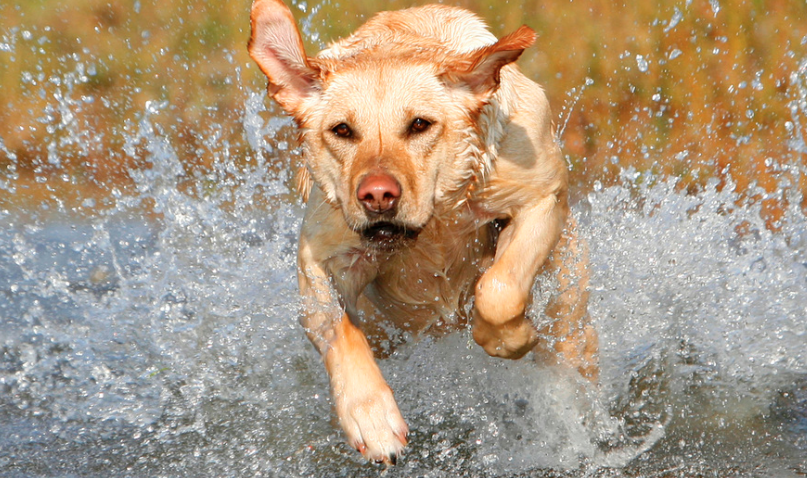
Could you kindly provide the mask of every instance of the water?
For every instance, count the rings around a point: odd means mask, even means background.
[[[170,476],[348,476],[373,470],[343,443],[330,415],[326,379],[321,364],[296,324],[298,304],[294,282],[294,244],[300,213],[296,206],[265,213],[225,213],[219,205],[167,192],[165,220],[154,223],[118,211],[82,222],[38,221],[6,215],[1,233],[3,282],[0,360],[0,468],[5,476],[90,476],[163,474]],[[412,427],[412,445],[402,464],[389,476],[506,475],[552,476],[562,470],[630,476],[665,471],[686,476],[693,471],[794,477],[807,469],[807,359],[805,355],[807,291],[807,234],[799,211],[790,211],[785,231],[768,233],[754,208],[733,208],[733,192],[711,190],[694,197],[677,191],[670,180],[649,186],[617,186],[594,192],[576,208],[591,246],[593,272],[591,310],[601,334],[602,383],[599,390],[589,390],[559,371],[486,357],[465,332],[438,340],[427,338],[407,346],[381,364]],[[739,236],[734,230],[743,220],[753,223],[751,233]]]
[[[277,167],[294,154],[283,142],[290,122],[265,109],[263,92],[240,83],[236,75],[231,82],[246,92],[240,116],[249,159],[240,163],[221,126],[208,125],[212,166],[200,177],[178,160],[177,147],[155,119],[172,108],[171,102],[148,102],[119,139],[125,154],[141,155],[149,167],[132,170],[134,188],[115,190],[103,200],[88,196],[74,209],[57,199],[0,209],[0,476],[507,476],[805,476],[807,462],[807,220],[792,200],[776,233],[766,228],[757,205],[741,202],[732,188],[710,183],[698,194],[686,194],[672,178],[623,171],[620,184],[595,188],[575,203],[574,212],[591,247],[591,312],[600,333],[602,377],[597,389],[560,370],[490,358],[474,345],[468,330],[440,339],[425,337],[405,345],[380,364],[411,427],[411,445],[398,467],[388,470],[364,463],[344,442],[331,414],[324,367],[297,324],[299,309],[295,273],[296,238],[303,210],[289,192],[289,173]],[[52,167],[96,141],[92,125],[70,120],[69,114],[93,102],[75,90],[89,69],[82,66],[59,78],[57,95],[49,96],[43,122],[63,131],[46,149]],[[806,119],[807,87],[794,103],[787,142],[794,151],[807,151],[799,124]],[[0,192],[10,198],[27,194],[15,181],[3,179]],[[794,178],[803,173],[803,164],[782,164]],[[804,86],[805,71],[794,72],[793,83]],[[42,175],[45,184],[64,180]],[[7,40],[0,51],[16,51]]]

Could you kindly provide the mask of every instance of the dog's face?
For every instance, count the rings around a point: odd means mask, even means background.
[[[471,93],[448,86],[441,78],[434,64],[426,62],[403,62],[395,58],[371,57],[348,65],[337,65],[320,84],[321,90],[307,99],[298,113],[304,132],[304,143],[309,168],[315,181],[329,200],[340,207],[349,226],[360,234],[369,245],[381,248],[393,248],[415,238],[433,215],[435,204],[452,189],[461,188],[459,182],[470,175],[464,170],[471,167],[462,155],[472,137],[469,131],[476,101]],[[456,101],[464,95],[464,101]]]
[[[270,80],[269,91],[279,103],[301,125],[308,168],[316,184],[324,193],[327,201],[340,208],[349,227],[360,234],[368,246],[390,250],[412,241],[433,216],[436,207],[451,199],[469,183],[480,168],[480,129],[475,121],[480,110],[498,86],[500,68],[517,58],[534,40],[534,33],[525,27],[494,44],[466,54],[452,53],[435,44],[417,45],[387,44],[359,50],[340,58],[306,58],[300,35],[287,8],[280,2],[262,2],[267,6],[253,10],[250,53]]]

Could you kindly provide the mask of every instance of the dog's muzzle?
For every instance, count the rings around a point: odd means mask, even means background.
[[[420,232],[420,228],[412,228],[390,222],[381,221],[372,224],[362,230],[361,235],[364,241],[370,246],[374,248],[386,251],[391,251],[401,247],[415,240]]]

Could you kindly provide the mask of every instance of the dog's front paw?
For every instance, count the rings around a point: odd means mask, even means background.
[[[476,288],[472,327],[474,340],[491,356],[513,359],[519,359],[533,349],[539,338],[535,327],[525,314],[528,296],[517,287],[512,285],[512,281],[501,280],[489,271],[479,281]]]
[[[481,314],[475,311],[472,327],[474,340],[491,356],[512,359],[519,359],[532,350],[538,340],[538,336],[532,323],[524,317],[518,317],[503,323],[493,323],[483,318]]]
[[[345,387],[342,393],[334,395],[339,422],[346,434],[348,443],[359,451],[367,459],[378,463],[395,464],[407,443],[408,429],[395,401],[391,390],[386,384],[372,390],[367,389],[369,384],[365,383],[360,387],[365,390],[351,390]]]
[[[346,316],[334,326],[335,337],[329,344],[329,348],[325,354],[325,363],[330,376],[331,388],[335,411],[347,438],[348,443],[359,451],[369,460],[381,463],[394,464],[407,442],[408,428],[398,408],[391,390],[374,359],[373,354],[364,336]]]

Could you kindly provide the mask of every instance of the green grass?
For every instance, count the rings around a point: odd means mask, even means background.
[[[807,56],[807,1],[720,1],[718,10],[707,0],[613,2],[608,0],[521,1],[466,0],[455,3],[480,13],[498,36],[526,23],[538,32],[537,45],[526,52],[520,63],[527,74],[545,86],[560,126],[575,185],[584,191],[594,183],[612,184],[623,167],[681,178],[681,187],[696,191],[710,178],[732,179],[743,192],[755,185],[772,194],[783,185],[782,177],[789,174],[794,190],[807,191],[807,180],[782,170],[781,165],[803,165],[805,158],[787,143],[797,133],[807,137],[807,119],[790,109],[806,93],[798,88],[807,72],[795,73]],[[240,111],[250,91],[262,90],[266,83],[247,55],[249,1],[142,0],[138,1],[76,0],[69,2],[19,0],[0,9],[0,73],[0,178],[33,194],[17,193],[1,201],[16,207],[56,196],[69,203],[89,197],[104,198],[114,188],[130,188],[129,170],[148,167],[143,142],[128,146],[148,101],[167,101],[166,109],[153,117],[191,174],[211,168],[215,152],[226,146],[241,164],[252,154],[243,140]],[[306,28],[309,52],[314,53],[321,42],[347,34],[379,9],[405,8],[421,2],[403,1],[335,0],[320,6],[291,7]],[[764,214],[773,228],[789,195],[781,199],[764,199]]]

